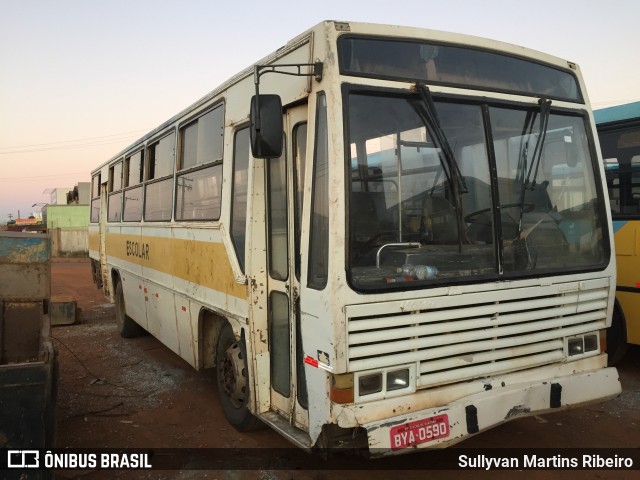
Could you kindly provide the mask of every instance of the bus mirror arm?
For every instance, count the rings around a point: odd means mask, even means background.
[[[313,76],[319,83],[323,77],[323,62],[316,62],[314,63],[284,64],[258,65],[254,65],[254,83],[256,87],[256,95],[259,95],[259,85],[261,76],[267,73],[276,73],[295,76]],[[308,66],[309,70],[304,72],[301,69]]]
[[[261,95],[259,89],[260,77],[267,73],[276,73],[297,76],[312,76],[318,81],[322,81],[323,71],[323,65],[321,61],[314,63],[294,64],[254,65],[254,73],[255,95],[251,98],[250,119],[250,131],[252,155],[256,158],[279,158],[282,153],[283,132],[282,103],[279,95]],[[308,71],[302,71],[303,67],[308,67]]]

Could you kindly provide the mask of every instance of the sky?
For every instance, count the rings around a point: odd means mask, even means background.
[[[322,0],[305,2],[301,0],[225,1],[219,0],[0,0],[0,224],[10,215],[25,218],[49,201],[51,190],[90,181],[90,171],[240,71],[284,45],[289,40],[325,19],[404,25],[481,36],[539,50],[580,64],[588,93],[594,109],[640,100],[640,65],[636,48],[640,3],[636,0],[447,0]]]

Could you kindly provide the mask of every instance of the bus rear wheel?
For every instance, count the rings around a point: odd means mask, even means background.
[[[126,314],[126,310],[123,291],[122,283],[118,281],[115,292],[116,318],[117,329],[123,338],[130,338],[142,335],[144,333],[144,329],[140,326],[131,318]]]
[[[250,411],[248,407],[250,396],[246,349],[243,339],[237,341],[230,325],[226,322],[219,333],[216,352],[216,376],[220,400],[225,418],[236,430],[243,432],[253,430],[259,427],[261,423]]]

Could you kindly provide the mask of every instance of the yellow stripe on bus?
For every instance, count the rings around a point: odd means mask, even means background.
[[[620,228],[615,234],[615,240],[616,256],[618,257],[617,268],[617,286],[637,287],[640,282],[640,221],[629,221]]]
[[[615,234],[615,244],[617,259],[617,287],[640,288],[640,221],[630,220],[618,227]],[[616,296],[622,308],[626,319],[627,335],[627,342],[634,344],[640,344],[640,308],[640,293],[634,292],[627,292],[618,290]]]
[[[155,270],[181,279],[196,284],[242,299],[247,299],[247,287],[237,283],[227,256],[227,251],[222,243],[180,239],[108,233],[106,237],[106,244],[107,256],[111,256]]]
[[[99,252],[99,232],[97,231],[89,231],[88,238],[88,245],[89,251]]]

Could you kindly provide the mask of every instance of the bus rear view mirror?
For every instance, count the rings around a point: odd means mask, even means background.
[[[252,155],[256,158],[276,158],[280,157],[282,153],[283,133],[282,104],[279,95],[265,95],[253,96],[251,100],[250,117],[250,135]]]

